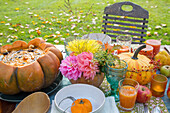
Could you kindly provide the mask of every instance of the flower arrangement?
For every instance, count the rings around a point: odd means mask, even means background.
[[[76,39],[67,43],[69,44],[67,45],[66,46],[67,51],[71,52],[68,57],[64,58],[66,59],[61,61],[60,68],[59,68],[62,74],[70,80],[74,80],[74,81],[78,80],[82,78],[87,81],[93,81],[98,74],[104,72],[103,67],[107,61],[107,60],[111,60],[120,59],[111,53],[116,49],[119,49],[118,45],[117,47],[111,46],[107,43],[104,48],[102,48],[102,44],[100,41],[87,39]],[[103,75],[103,78],[101,79],[103,82],[104,77],[104,73]],[[95,79],[98,80],[98,79],[99,78]]]
[[[75,56],[76,55],[77,55],[83,52],[90,52],[94,54],[95,53],[101,48],[101,46],[96,40],[82,39],[75,39],[75,40],[68,42],[68,46],[66,46],[66,49],[69,51],[73,52]]]
[[[82,77],[82,76],[86,79],[94,79],[94,75],[95,76],[98,71],[99,73],[98,62],[93,58],[93,54],[90,52],[82,52],[82,53],[76,56],[75,55],[71,56],[72,55],[68,56],[65,60],[63,60],[60,66],[60,70],[63,75],[69,79],[77,80],[77,79]]]

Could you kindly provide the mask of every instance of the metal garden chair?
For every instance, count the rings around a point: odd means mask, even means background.
[[[117,40],[113,37],[117,37],[119,35],[128,35],[132,36],[132,44],[141,44],[145,41],[144,37],[146,37],[146,32],[147,32],[146,28],[149,26],[145,25],[148,23],[149,14],[147,10],[143,9],[142,7],[131,2],[121,2],[105,7],[103,19],[104,19],[103,21],[104,25],[102,25],[103,29],[102,30],[103,32],[111,37],[112,37],[112,41],[116,41]],[[130,11],[126,11],[122,9],[123,4],[124,5],[129,5],[133,7],[134,8]]]

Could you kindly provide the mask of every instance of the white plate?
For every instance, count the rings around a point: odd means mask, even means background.
[[[86,39],[87,38],[97,40],[102,41],[103,45],[104,44],[108,42],[108,44],[111,44],[111,37],[105,34],[101,33],[90,33],[92,34],[87,34],[81,37],[82,39]]]
[[[98,88],[94,86],[85,84],[74,84],[67,86],[63,88],[59,91],[58,92],[55,96],[55,100],[54,101],[57,109],[62,113],[67,109],[67,113],[71,113],[71,109],[70,108],[68,109],[66,108],[70,107],[73,102],[73,101],[69,99],[63,100],[59,107],[58,105],[61,101],[63,99],[69,96],[71,96],[77,99],[84,98],[89,99],[92,104],[92,110],[93,108],[92,112],[95,113],[99,112],[99,111],[104,108],[103,107],[105,102],[105,96],[103,92]]]

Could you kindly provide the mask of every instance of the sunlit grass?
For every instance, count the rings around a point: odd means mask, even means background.
[[[45,39],[49,42],[54,44],[56,43],[63,44],[63,38],[67,38],[67,37],[75,35],[79,38],[85,34],[92,33],[101,33],[101,29],[102,23],[103,17],[102,19],[104,8],[108,5],[110,5],[116,2],[121,2],[124,0],[92,0],[94,1],[88,0],[70,0],[71,7],[74,14],[71,17],[69,10],[71,9],[64,7],[65,1],[55,0],[1,0],[0,3],[0,43],[3,45],[14,42],[16,40],[23,40],[27,42],[33,38],[37,37],[41,37]],[[148,31],[151,31],[151,36],[144,37],[147,39],[150,38],[157,39],[162,39],[162,44],[166,44],[170,45],[170,22],[168,17],[170,12],[169,7],[170,3],[166,0],[157,1],[155,0],[129,0],[141,6],[149,11],[149,27]],[[161,26],[161,24],[166,24],[167,26],[160,29],[155,29],[156,26]],[[73,21],[69,21],[70,18],[74,18]],[[92,22],[92,19],[95,20],[96,24]],[[157,31],[158,36],[153,34]],[[37,30],[41,32],[38,36]],[[15,10],[15,8],[19,8],[19,10]],[[5,23],[1,22],[5,20]],[[75,19],[78,19],[77,22]]]

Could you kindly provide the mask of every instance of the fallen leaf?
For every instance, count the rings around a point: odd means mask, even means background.
[[[33,29],[30,29],[28,32],[30,33],[36,30]]]
[[[72,34],[76,36],[80,34],[78,33],[74,33],[75,34]]]
[[[16,11],[20,10],[18,9],[20,8],[15,8]]]
[[[7,43],[11,42],[13,40],[9,38],[8,37]]]
[[[19,39],[18,38],[17,36],[11,36],[11,38],[15,39]]]
[[[69,36],[71,34],[67,33],[66,32],[66,36]]]
[[[154,35],[159,36],[158,32],[154,32]]]
[[[66,39],[64,38],[60,38],[61,41],[64,41]]]
[[[54,29],[55,28],[48,28],[50,31]]]
[[[4,16],[4,18],[9,18],[6,16]]]
[[[147,36],[151,36],[151,32],[148,31],[146,32]]]
[[[164,33],[165,37],[168,33]]]
[[[56,31],[56,34],[60,34],[60,32],[58,31]]]
[[[57,21],[57,23],[63,23],[61,21]]]
[[[33,38],[35,36],[31,35],[30,34],[30,38]]]
[[[46,25],[41,25],[42,28],[46,27],[44,26]]]
[[[148,30],[151,30],[153,28],[149,27],[148,26]]]
[[[8,28],[11,30],[13,30],[13,28]]]
[[[11,21],[13,19],[8,19],[8,21]]]
[[[58,40],[54,40],[54,41],[57,45],[59,42]]]
[[[50,12],[50,14],[53,14],[55,12]]]
[[[5,23],[5,21],[1,21],[1,23]]]
[[[162,29],[162,27],[160,26],[156,26],[155,29]]]
[[[11,24],[9,23],[4,24],[7,26]]]
[[[39,30],[41,28],[38,27],[36,28],[35,29],[35,30]]]
[[[27,13],[30,15],[31,15],[34,13],[32,12]]]
[[[39,36],[41,33],[41,32],[42,31],[38,30],[36,31]]]
[[[39,17],[39,15],[38,14],[34,14],[34,17]]]
[[[162,27],[167,27],[167,24],[161,24]]]

